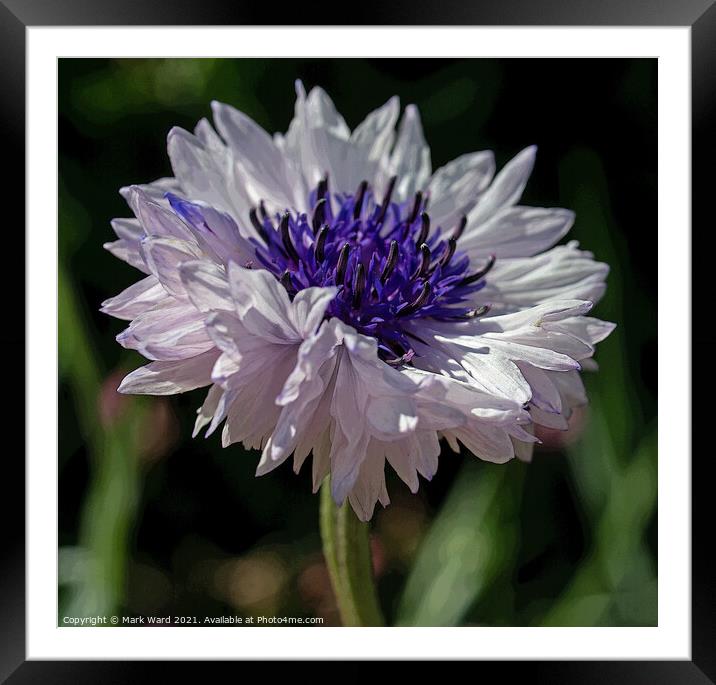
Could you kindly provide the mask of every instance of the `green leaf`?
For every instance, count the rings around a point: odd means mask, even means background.
[[[422,544],[406,584],[399,606],[396,624],[404,626],[457,626],[475,601],[505,567],[509,567],[515,558],[519,532],[518,514],[525,466],[518,462],[502,465],[482,463],[475,458],[466,457],[467,461]]]

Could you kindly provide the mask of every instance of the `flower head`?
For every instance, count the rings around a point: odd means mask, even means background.
[[[222,445],[238,442],[263,451],[256,474],[267,473],[292,455],[296,472],[311,453],[314,488],[330,473],[333,496],[341,504],[347,497],[360,519],[370,519],[377,500],[387,505],[385,462],[416,492],[419,474],[428,479],[436,473],[442,437],[457,451],[460,443],[481,459],[497,462],[531,457],[535,424],[565,430],[572,408],[587,402],[579,372],[593,364],[594,347],[614,326],[585,315],[604,292],[607,268],[572,243],[552,248],[569,230],[575,216],[568,210],[517,206],[535,160],[535,147],[526,148],[496,175],[492,152],[467,153],[433,173],[417,109],[408,105],[395,135],[400,105],[393,97],[351,132],[324,91],[317,87],[307,96],[298,82],[296,112],[286,135],[270,136],[246,115],[224,104],[213,103],[216,131],[203,119],[193,134],[173,128],[167,143],[175,177],[122,190],[136,218],[113,221],[118,238],[106,248],[148,275],[103,305],[103,311],[131,323],[116,339],[153,361],[125,377],[120,392],[167,395],[210,386],[194,427],[211,435],[223,422]]]

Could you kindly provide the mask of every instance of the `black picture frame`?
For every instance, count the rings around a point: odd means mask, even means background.
[[[716,142],[716,1],[712,0],[601,0],[573,0],[569,2],[517,0],[483,3],[446,0],[431,3],[401,0],[388,3],[365,2],[351,8],[348,24],[473,25],[535,25],[674,26],[691,27],[692,53],[692,224],[704,228],[691,233],[700,239],[695,253],[692,312],[708,311],[709,269],[714,233],[710,202],[716,180],[713,159]],[[33,363],[25,357],[23,275],[24,232],[15,227],[24,226],[25,30],[28,26],[123,25],[267,25],[276,19],[276,7],[240,2],[224,3],[219,0],[155,0],[151,2],[135,0],[0,0],[0,41],[4,151],[6,214],[5,248],[12,257],[0,272],[4,293],[11,293],[4,312],[11,323],[0,330],[0,349],[6,362],[4,380],[16,390],[15,413],[22,411],[23,364]],[[707,449],[692,459],[692,661],[527,662],[484,662],[476,668],[499,671],[501,678],[525,676],[538,682],[629,683],[716,683],[716,565],[713,560],[711,492],[712,456]],[[146,674],[166,681],[168,664],[111,662],[25,661],[25,531],[23,523],[25,470],[17,448],[4,454],[3,537],[0,584],[0,680],[11,683],[98,682],[127,682]],[[344,24],[338,2],[310,15],[298,4],[281,9],[280,25]],[[709,324],[695,327],[691,352],[697,359],[708,360],[713,338]],[[693,427],[706,424],[708,402],[698,403],[694,392]],[[206,665],[177,664],[185,678],[195,673],[206,678]],[[23,422],[28,431],[37,428],[32,416],[11,416],[17,435]],[[712,374],[707,364],[700,367],[699,378],[704,385]],[[683,458],[688,455],[661,455],[667,458]]]

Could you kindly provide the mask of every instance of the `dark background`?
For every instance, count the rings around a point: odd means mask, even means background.
[[[338,621],[321,556],[317,527],[317,497],[311,495],[308,470],[297,477],[286,467],[258,480],[252,475],[259,455],[220,447],[218,437],[191,440],[192,415],[204,397],[200,391],[168,400],[120,398],[113,392],[122,374],[143,362],[113,341],[123,324],[98,313],[99,302],[138,279],[136,272],[101,249],[112,236],[109,219],[130,214],[116,189],[171,173],[164,138],[173,124],[190,129],[216,99],[235,105],[271,131],[285,130],[293,113],[293,79],[325,87],[352,128],[393,93],[419,106],[435,169],[463,152],[494,148],[499,167],[527,144],[539,145],[536,168],[524,197],[525,204],[574,208],[578,218],[570,237],[612,266],[607,295],[594,313],[619,325],[597,352],[601,370],[587,378],[592,404],[566,436],[550,435],[532,464],[484,465],[469,455],[444,454],[437,476],[413,497],[396,477],[388,480],[393,505],[374,516],[374,552],[383,607],[392,622],[423,625],[654,625],[656,619],[656,60],[60,60],[60,102],[60,398],[60,617],[120,612],[133,615],[321,615],[331,624]]]

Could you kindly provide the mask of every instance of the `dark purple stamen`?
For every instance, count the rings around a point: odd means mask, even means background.
[[[354,275],[352,288],[353,292],[352,305],[354,309],[358,309],[361,303],[366,283],[364,268],[362,263],[358,263]]]
[[[283,216],[280,223],[280,230],[282,242],[287,255],[293,262],[297,264],[300,262],[300,258],[292,241],[289,228],[290,215],[287,211]]]
[[[289,292],[294,290],[292,281],[291,274],[287,269],[279,279],[281,283]]]
[[[387,190],[380,208],[376,223],[382,224],[385,218],[387,210],[390,204],[390,202],[397,178],[397,175],[390,178]]]
[[[399,247],[397,241],[393,240],[390,245],[388,256],[380,276],[380,282],[384,285],[392,273],[397,263],[399,254]]]
[[[469,285],[478,281],[484,277],[492,268],[496,260],[495,255],[491,255],[488,260],[487,264],[482,269],[468,277],[464,278],[460,281],[460,285],[463,286]]]
[[[463,215],[458,225],[453,233],[452,237],[457,241],[462,235],[465,229],[467,221],[467,217]]]
[[[350,253],[350,245],[347,243],[343,245],[340,251],[336,267],[336,271],[335,282],[337,286],[343,284],[348,261]]]
[[[317,236],[314,250],[315,258],[317,263],[323,262],[325,257],[325,244],[329,229],[328,225],[324,224],[320,229]]]
[[[353,219],[356,220],[360,216],[362,209],[366,191],[368,186],[367,180],[366,182],[365,180],[360,183],[357,193],[354,205],[353,212]]]
[[[409,217],[408,222],[410,224],[414,223],[416,219],[422,203],[422,194],[419,190],[415,196],[413,207]]]
[[[490,305],[483,305],[479,307],[470,311],[468,316],[471,318],[478,318],[483,316],[490,311]]]
[[[261,203],[248,214],[251,224],[265,244],[254,238],[256,268],[267,269],[280,281],[292,299],[300,291],[308,287],[338,286],[338,291],[326,310],[326,318],[337,317],[360,332],[376,339],[381,359],[393,365],[409,364],[415,353],[413,349],[416,330],[408,322],[423,318],[457,322],[483,316],[488,309],[472,305],[473,295],[485,286],[484,277],[495,262],[492,256],[478,272],[469,275],[470,259],[459,248],[459,241],[465,226],[465,218],[447,234],[442,226],[433,226],[426,210],[428,197],[424,191],[404,202],[393,199],[398,179],[391,178],[384,193],[378,195],[366,182],[361,182],[353,194],[334,193],[329,188],[326,176],[308,197],[312,207],[308,214],[285,212],[273,223]]]
[[[445,250],[439,261],[439,265],[443,268],[449,263],[455,252],[457,241],[454,237],[448,239],[447,247]]]
[[[398,357],[385,359],[386,363],[394,366],[398,366],[410,363],[415,355],[415,351],[411,349],[406,352]]]
[[[431,257],[431,253],[430,249],[426,243],[422,243],[420,246],[420,261],[418,267],[411,277],[412,280],[424,277],[428,273]]]
[[[488,313],[490,309],[490,305],[483,305],[477,308],[472,309],[462,314],[452,317],[444,317],[448,320],[468,320],[481,317]]]
[[[326,201],[325,197],[319,200],[316,204],[314,208],[313,214],[312,225],[314,233],[316,233],[321,225],[325,220]]]
[[[266,230],[258,218],[256,208],[252,208],[249,213],[249,216],[251,223],[259,235],[265,240],[267,240]]]
[[[432,288],[429,282],[425,281],[419,294],[413,301],[406,305],[397,312],[397,316],[407,316],[419,310],[427,301],[431,293]]]
[[[421,215],[421,226],[420,231],[416,240],[416,244],[419,246],[423,244],[427,239],[430,229],[430,219],[427,213],[423,212]]]

